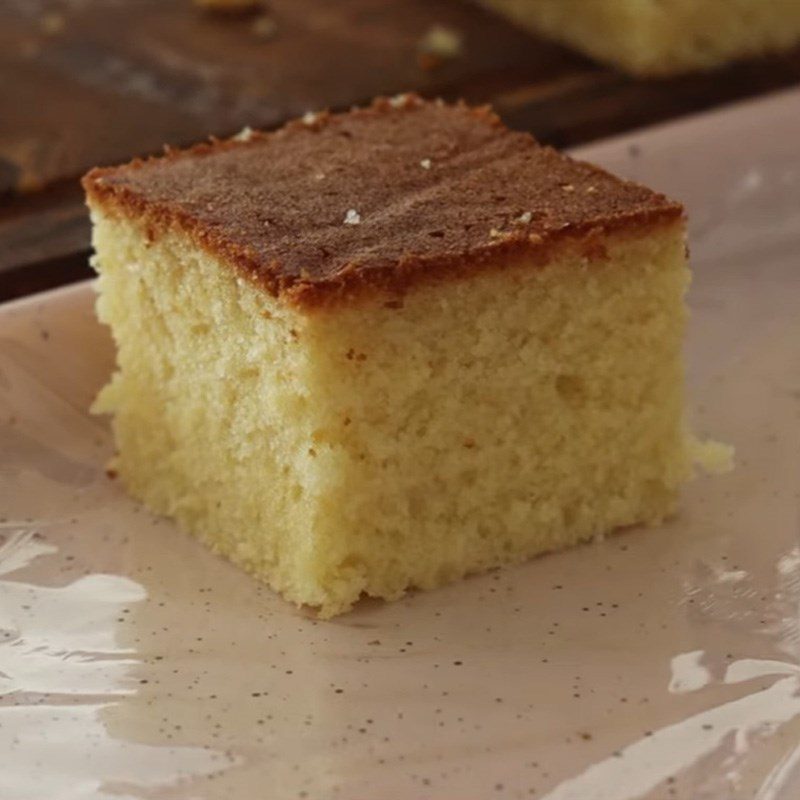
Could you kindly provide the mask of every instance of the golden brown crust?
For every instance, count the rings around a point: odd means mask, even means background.
[[[418,283],[502,266],[521,256],[543,264],[555,245],[577,242],[589,258],[602,254],[602,239],[610,234],[646,232],[654,225],[682,219],[682,206],[639,185],[622,181],[593,166],[570,159],[538,144],[530,135],[509,131],[489,109],[427,102],[408,94],[396,100],[378,99],[370,107],[336,115],[309,115],[273,133],[252,133],[226,141],[215,141],[118,167],[94,169],[82,179],[90,203],[105,212],[141,220],[150,237],[177,228],[276,295],[304,309],[335,304],[358,295],[380,291],[390,301]]]

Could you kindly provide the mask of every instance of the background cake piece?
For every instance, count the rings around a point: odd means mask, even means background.
[[[84,180],[94,223],[100,318],[110,325],[118,347],[118,371],[97,401],[97,410],[113,413],[120,476],[130,491],[299,604],[318,606],[324,616],[346,611],[363,594],[395,599],[410,587],[431,588],[469,573],[557,549],[630,524],[658,522],[674,510],[678,486],[689,476],[692,446],[684,428],[681,348],[688,278],[681,207],[662,196],[539,146],[529,135],[507,131],[488,111],[401,98],[343,115],[311,115],[275,133],[209,145],[118,168],[94,170]]]
[[[800,41],[800,3],[795,0],[479,0],[484,4],[507,14],[517,21],[596,58],[638,75],[666,75],[700,69],[708,69],[736,59],[789,49]]]

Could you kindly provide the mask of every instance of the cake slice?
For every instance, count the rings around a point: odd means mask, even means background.
[[[483,4],[505,13],[522,24],[633,74],[649,76],[665,75],[712,68],[733,60],[789,49],[800,41],[800,2],[796,0],[480,0]]]
[[[470,573],[561,548],[634,523],[657,523],[674,510],[678,488],[690,473],[691,446],[683,425],[682,342],[687,271],[682,207],[665,197],[539,145],[530,135],[508,131],[491,112],[405,96],[340,115],[310,115],[272,134],[251,133],[115,168],[95,169],[83,179],[94,225],[100,318],[110,326],[118,347],[118,368],[95,408],[113,414],[120,476],[130,492],[296,603],[317,607],[324,617],[346,611],[363,594],[392,600],[411,587],[432,588]]]

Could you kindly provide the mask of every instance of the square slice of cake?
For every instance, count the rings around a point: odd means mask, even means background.
[[[730,61],[788,49],[800,42],[800,0],[480,0],[483,4],[505,13],[520,23],[633,74],[658,76],[713,68]]]
[[[345,611],[363,594],[392,599],[411,587],[431,588],[468,574],[584,541],[624,525],[658,522],[673,511],[679,486],[690,475],[690,441],[684,429],[682,343],[688,280],[682,207],[663,196],[541,146],[530,135],[508,131],[490,111],[403,97],[340,115],[311,115],[274,133],[247,135],[87,174],[84,182],[93,221],[101,319],[109,324],[118,347],[118,370],[97,401],[97,410],[113,414],[120,476],[129,491],[298,604],[317,607],[324,617]]]

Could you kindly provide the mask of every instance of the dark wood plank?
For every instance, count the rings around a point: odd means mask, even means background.
[[[88,253],[90,228],[82,192],[77,181],[63,181],[44,192],[32,193],[20,196],[0,206],[0,300],[2,295],[5,272],[41,262],[49,262],[82,253]]]
[[[257,33],[260,15],[232,16],[202,12],[188,0],[93,0],[67,5],[54,1],[7,0],[0,7],[0,73],[7,77],[0,89],[0,157],[7,166],[0,174],[8,189],[34,189],[54,181],[77,176],[93,165],[124,161],[135,155],[158,151],[164,144],[181,145],[213,135],[229,135],[244,126],[271,127],[311,109],[346,107],[377,95],[415,88],[430,94],[485,74],[513,67],[541,77],[562,72],[573,58],[557,47],[531,48],[529,37],[499,17],[461,0],[269,0],[269,18],[274,24],[274,35],[267,39]],[[459,34],[463,43],[461,56],[439,60],[436,68],[420,65],[420,43],[433,26],[442,26]]]
[[[89,264],[87,254],[83,252],[55,259],[39,262],[34,267],[28,266],[12,269],[0,274],[0,303],[91,278],[95,275]]]
[[[541,140],[562,148],[698,112],[792,86],[800,83],[800,48],[789,53],[734,64],[717,71],[649,81],[638,80],[610,71],[572,72],[553,82],[532,81],[500,91],[492,98],[495,108],[510,126],[534,132]]]

